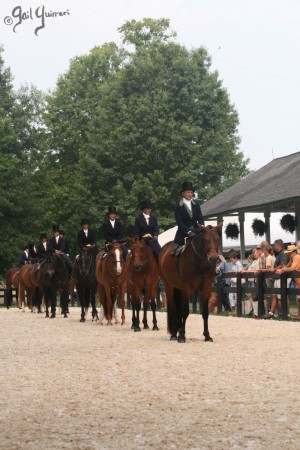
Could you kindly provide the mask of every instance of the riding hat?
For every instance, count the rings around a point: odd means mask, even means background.
[[[90,219],[86,218],[83,218],[81,221],[81,225],[87,224],[90,225]]]
[[[192,182],[186,181],[182,183],[182,185],[181,189],[180,194],[185,191],[190,190],[194,192],[195,192],[196,188],[193,187]]]
[[[40,236],[40,240],[45,239],[47,239],[47,234],[46,233],[42,233]]]
[[[109,206],[108,209],[108,213],[107,214],[113,213],[117,214],[117,211],[116,207],[112,206]]]
[[[141,210],[148,209],[148,208],[151,209],[152,207],[151,203],[149,202],[151,201],[146,200],[144,201],[142,201],[140,207]]]
[[[59,230],[59,225],[53,225],[52,229],[53,227],[53,232],[58,232]]]

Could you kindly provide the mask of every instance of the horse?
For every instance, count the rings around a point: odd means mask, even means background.
[[[80,322],[85,322],[85,316],[87,313],[90,302],[92,306],[92,319],[98,320],[98,312],[96,308],[96,300],[97,282],[95,274],[94,249],[93,247],[85,246],[81,250],[79,255],[74,262],[71,277],[75,282],[78,296],[81,307],[81,317]]]
[[[152,250],[147,244],[144,238],[129,238],[131,245],[131,252],[128,256],[127,261],[127,274],[128,290],[131,296],[132,312],[132,328],[136,332],[141,331],[139,315],[141,307],[142,294],[143,296],[143,321],[144,329],[148,329],[147,312],[150,301],[153,317],[153,330],[158,330],[156,315],[156,294],[159,277],[158,264]]]
[[[108,253],[107,254],[103,251],[99,252],[96,258],[96,277],[98,284],[101,306],[102,306],[104,315],[108,322],[107,325],[112,325],[112,321],[113,313],[119,293],[121,296],[121,302],[120,300],[122,310],[121,321],[122,326],[125,322],[125,296],[127,285],[126,264],[123,255],[123,247],[127,242],[107,242]],[[102,323],[102,315],[100,318],[100,323]],[[115,315],[115,320],[117,324],[117,319]]]
[[[61,303],[62,313],[67,319],[70,281],[70,273],[64,258],[57,254],[49,254],[42,261],[40,265],[40,284],[43,290],[46,312],[46,317],[49,317],[49,306],[51,306],[51,318],[55,318],[56,314],[56,295],[57,291],[61,291]]]
[[[168,330],[171,335],[171,340],[176,340],[181,343],[186,341],[185,332],[185,328],[186,320],[189,314],[189,300],[193,291],[199,290],[201,295],[202,316],[204,324],[204,331],[205,341],[213,341],[209,333],[208,326],[208,315],[209,317],[208,303],[212,289],[212,286],[215,275],[215,269],[218,257],[218,249],[220,240],[219,231],[223,224],[222,222],[215,227],[198,225],[201,230],[200,234],[188,239],[185,248],[178,259],[173,255],[177,244],[170,242],[164,245],[160,252],[159,261],[159,265],[160,275],[165,284],[167,300],[167,312]]]
[[[26,302],[25,299],[25,290],[27,294],[27,305],[29,309],[33,312],[33,300],[37,289],[37,285],[33,283],[30,276],[30,272],[32,271],[33,265],[31,264],[25,264],[20,268],[19,275],[19,289],[18,304],[20,309],[24,310]]]
[[[13,296],[12,295],[12,287],[13,285],[16,289],[16,296],[18,300],[18,296],[19,276],[19,268],[10,268],[5,274],[6,285],[5,294],[5,305],[9,310],[10,306],[11,308]]]

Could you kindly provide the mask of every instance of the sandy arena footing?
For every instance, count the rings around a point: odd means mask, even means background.
[[[86,323],[80,323],[80,308],[73,307],[67,320],[59,315],[53,321],[41,315],[15,309],[0,309],[1,351],[0,419],[1,427],[0,448],[6,450],[31,449],[37,450],[83,449],[181,449],[252,449],[295,450],[300,448],[300,396],[299,392],[300,354],[300,323],[213,316],[209,317],[209,329],[214,342],[204,342],[202,316],[190,315],[187,321],[187,340],[184,345],[170,340],[166,330],[166,313],[157,313],[159,331],[145,330],[135,334],[131,329],[131,312],[126,310],[126,325],[108,326],[93,322],[89,313]]]

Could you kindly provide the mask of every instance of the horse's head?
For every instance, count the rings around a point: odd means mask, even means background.
[[[200,234],[199,241],[201,238],[203,247],[202,253],[207,254],[207,259],[210,264],[215,266],[217,264],[220,239],[219,231],[222,228],[223,222],[221,222],[215,227],[209,226],[205,226],[198,224],[198,226],[202,231],[201,236]],[[197,248],[196,251],[197,253]]]
[[[122,272],[124,267],[123,248],[123,246],[127,243],[125,242],[117,242],[113,241],[115,242],[110,242],[106,245],[109,251],[110,257],[113,259],[114,271],[118,277]]]
[[[93,265],[94,250],[92,246],[86,246],[81,249],[78,261],[79,263],[79,271],[81,276],[83,277],[87,277],[90,273],[92,269]]]
[[[145,260],[145,255],[147,247],[144,239],[134,238],[128,238],[131,243],[131,259],[133,263],[133,266],[135,270],[140,271],[142,268],[144,264]]]

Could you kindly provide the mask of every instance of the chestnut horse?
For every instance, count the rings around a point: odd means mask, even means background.
[[[208,318],[209,314],[208,305],[209,300],[212,289],[212,285],[215,275],[215,269],[218,256],[218,249],[220,240],[219,231],[223,224],[222,222],[215,227],[199,225],[197,226],[202,230],[200,234],[188,239],[185,249],[179,257],[179,261],[173,254],[173,250],[177,247],[174,242],[170,242],[164,245],[160,253],[159,262],[160,274],[165,284],[167,300],[167,310],[168,330],[171,335],[171,340],[176,340],[179,342],[185,342],[185,328],[186,320],[189,314],[189,300],[193,291],[199,290],[201,295],[202,316],[204,323],[204,331],[205,341],[212,341],[208,328]]]
[[[6,306],[8,310],[12,305],[12,297],[13,299],[12,292],[12,287],[13,285],[16,289],[16,294],[17,300],[18,302],[18,296],[19,276],[19,268],[11,268],[6,272],[5,277],[6,282],[5,297],[5,306]]]
[[[132,327],[135,332],[141,331],[139,315],[141,307],[141,301],[143,295],[143,319],[144,329],[148,329],[147,312],[150,301],[153,317],[153,330],[158,330],[156,315],[156,295],[158,280],[159,279],[158,264],[151,248],[146,243],[145,239],[141,238],[129,238],[131,245],[131,252],[127,258],[127,272],[128,290],[131,296],[132,312]]]
[[[103,307],[104,316],[108,321],[107,325],[112,325],[112,321],[113,313],[119,293],[121,296],[121,305],[122,311],[121,322],[122,326],[125,322],[125,296],[127,287],[126,270],[126,264],[123,255],[123,247],[127,242],[113,242],[107,244],[108,251],[107,255],[104,251],[99,252],[96,258],[96,278],[98,283],[101,306]],[[100,323],[102,323],[103,318],[100,314]],[[115,316],[116,324],[117,320]]]
[[[98,320],[98,312],[96,308],[96,300],[97,282],[95,274],[94,247],[90,246],[84,246],[81,250],[79,255],[74,262],[71,276],[75,283],[78,296],[81,308],[81,317],[80,322],[85,322],[85,316],[87,313],[90,302],[92,306],[92,320]]]
[[[56,294],[58,290],[61,294],[61,303],[62,313],[66,319],[67,318],[69,294],[70,288],[70,273],[65,261],[59,254],[52,254],[46,256],[40,264],[40,282],[44,296],[46,312],[46,317],[49,317],[49,307],[51,304],[51,318],[55,318],[56,314]]]
[[[25,290],[27,294],[27,305],[29,309],[33,312],[34,308],[37,308],[37,312],[41,314],[41,309],[43,294],[40,278],[40,268],[41,262],[37,262],[33,264],[26,264],[20,268],[19,275],[19,295],[18,300],[19,308],[22,308],[24,312],[25,302]]]

